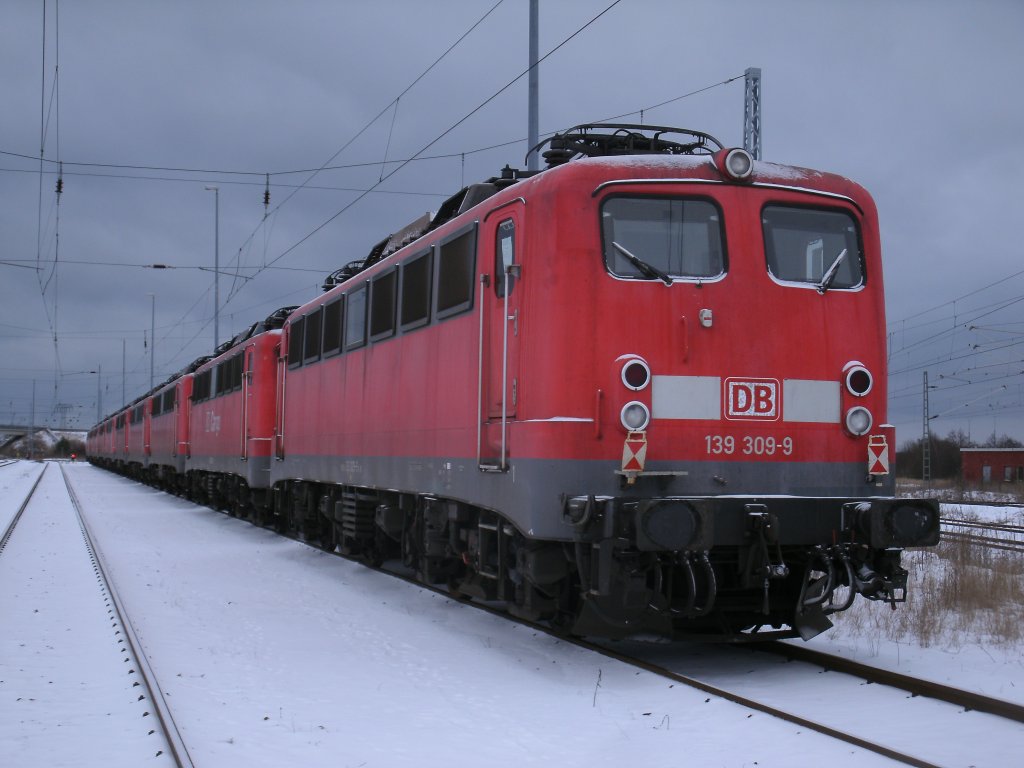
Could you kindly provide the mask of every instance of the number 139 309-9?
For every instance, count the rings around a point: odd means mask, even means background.
[[[794,440],[790,437],[776,438],[772,436],[739,436],[705,435],[706,449],[709,455],[732,455],[738,452],[744,455],[772,456],[778,454],[786,456],[792,455],[794,448]]]

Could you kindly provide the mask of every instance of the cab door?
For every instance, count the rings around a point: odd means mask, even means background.
[[[522,292],[519,286],[522,278],[520,260],[523,247],[522,218],[522,202],[492,211],[484,221],[481,234],[481,273],[480,290],[481,326],[480,459],[480,468],[486,471],[506,471],[511,450],[510,428],[519,407],[519,344],[522,319],[520,299]]]
[[[241,457],[244,461],[249,456],[248,445],[252,432],[250,423],[251,413],[251,400],[253,396],[252,383],[254,364],[255,343],[251,343],[244,349],[242,362],[243,366],[241,378],[242,382],[241,443]]]
[[[287,378],[288,352],[284,340],[286,336],[282,335],[282,342],[275,346],[274,353],[276,368],[275,404],[274,417],[274,453],[277,460],[283,460],[285,456],[284,436],[285,422],[285,402]],[[289,326],[286,331],[290,343],[293,326]]]

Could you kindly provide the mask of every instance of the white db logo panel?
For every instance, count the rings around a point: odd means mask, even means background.
[[[778,379],[753,379],[727,378],[724,383],[725,393],[725,418],[731,420],[778,420],[781,412],[779,400],[781,388]]]

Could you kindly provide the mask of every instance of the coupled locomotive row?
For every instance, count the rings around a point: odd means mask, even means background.
[[[895,604],[906,598],[907,572],[899,565],[902,548],[938,542],[938,506],[931,500],[896,500],[890,469],[895,437],[886,420],[884,305],[876,209],[865,189],[837,175],[761,162],[698,131],[608,124],[577,127],[548,139],[543,172],[504,169],[501,176],[470,186],[329,277],[323,294],[299,307],[284,308],[97,425],[88,433],[89,460],[253,520],[371,560],[399,559],[423,578],[469,596],[502,601],[517,615],[555,622],[578,634],[756,637],[817,634],[858,595]]]

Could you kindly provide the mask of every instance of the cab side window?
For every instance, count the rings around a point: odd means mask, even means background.
[[[502,298],[514,290],[515,277],[509,273],[509,268],[515,264],[515,225],[513,220],[509,219],[500,223],[497,229],[495,248],[495,279],[494,284],[497,297]]]

